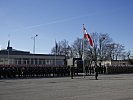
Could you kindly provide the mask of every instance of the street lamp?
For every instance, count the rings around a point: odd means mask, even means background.
[[[35,54],[35,38],[39,35],[36,34],[33,38],[34,42],[33,49],[33,54]]]

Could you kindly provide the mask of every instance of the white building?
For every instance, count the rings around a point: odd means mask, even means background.
[[[65,60],[66,62],[65,58],[66,59],[64,55],[60,55],[44,54],[31,54],[30,52],[24,51],[16,50],[9,46],[9,42],[8,45],[7,49],[1,50],[0,51],[0,64],[4,65],[8,64],[13,65],[11,64],[16,65],[34,65],[49,66],[65,66]]]
[[[130,60],[110,60],[108,61],[102,61],[102,63],[100,64],[107,66],[116,66],[123,65],[121,66],[126,65],[130,65],[132,64],[128,61]]]

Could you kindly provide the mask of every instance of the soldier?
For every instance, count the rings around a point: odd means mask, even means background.
[[[98,80],[98,67],[96,67],[95,70],[95,79]]]
[[[88,72],[88,66],[85,66],[85,75],[88,75],[89,70]]]
[[[89,66],[89,67],[89,75],[93,74],[92,73],[91,69],[92,70],[91,66]]]
[[[15,74],[15,69],[13,65],[11,68],[11,78],[15,78],[16,74],[15,76],[16,72]]]
[[[6,78],[7,76],[7,67],[3,67],[3,78]]]
[[[95,79],[98,80],[98,76],[99,68],[95,62]]]
[[[0,78],[2,78],[2,67],[0,65]]]
[[[70,76],[70,68],[71,67],[67,66],[66,71],[68,76]]]
[[[2,75],[2,67],[0,65],[0,79]]]
[[[74,72],[74,68],[73,65],[70,69],[71,75],[71,79],[73,79]]]
[[[22,69],[23,68],[19,66],[17,70],[18,74],[18,77],[21,78],[23,73]]]
[[[104,65],[103,70],[104,70],[104,74],[106,74],[106,67]]]

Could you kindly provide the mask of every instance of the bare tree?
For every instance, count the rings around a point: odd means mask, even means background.
[[[83,39],[77,38],[74,42],[71,47],[72,47],[72,49],[73,57],[77,57],[82,58],[83,54],[83,45],[82,45],[83,43]]]
[[[127,59],[129,60],[130,59],[131,51],[129,50],[126,54]]]
[[[102,60],[109,59],[110,55],[111,55],[111,51],[109,50],[111,50],[107,45],[111,44],[112,40],[109,36],[108,34],[96,33],[97,32],[93,33],[92,32],[91,37],[93,41],[93,46],[89,46],[91,45],[89,43],[88,40],[84,40],[84,51],[83,50],[83,39],[77,38],[74,42],[71,48],[72,48],[73,57],[78,57],[82,58],[83,54],[83,51],[84,53],[84,59],[88,61],[90,61],[90,63],[93,61],[97,62],[98,60]]]
[[[124,52],[124,50],[125,50],[123,45],[117,43],[113,43],[112,57],[114,57],[112,59],[114,60],[123,59],[121,58]]]
[[[117,43],[113,43],[111,38],[110,38],[109,34],[105,33],[107,34],[100,33],[94,32],[96,33],[91,33],[90,35],[93,41],[93,46],[90,46],[89,42],[88,41],[81,38],[78,38],[74,41],[72,45],[70,46],[67,40],[60,41],[56,44],[58,45],[52,48],[51,53],[55,54],[55,53],[59,55],[64,55],[68,57],[75,57],[82,58],[83,56],[83,51],[84,53],[84,59],[90,61],[90,62],[95,61],[95,62],[99,61],[108,60],[113,60],[124,59],[129,58],[130,54],[130,52],[125,53],[125,51],[123,50],[125,50],[123,45]],[[84,47],[84,51],[83,49]]]
[[[67,56],[65,57],[70,57],[72,52],[70,51],[72,51],[70,46],[69,45],[68,41],[67,40],[64,40],[60,41],[55,45],[51,51],[52,54],[63,55]]]
[[[70,57],[71,53],[70,55],[71,51],[71,46],[70,48],[69,44],[67,40],[64,40],[60,42],[61,48],[59,49],[61,49],[60,53],[62,54],[60,55],[66,55],[64,56]]]
[[[108,45],[111,44],[112,40],[109,36],[108,34],[96,33],[97,32],[93,33],[92,32],[91,36],[93,40],[93,47],[87,46],[89,47],[88,52],[88,58],[91,60],[95,61],[100,60],[101,61],[107,59],[109,59],[110,53],[110,47],[109,49]]]
[[[51,53],[53,54],[60,55],[61,49],[60,41],[58,42],[56,42],[54,47],[51,49]]]
[[[108,36],[110,35],[106,33],[107,34],[99,33],[98,42],[98,56],[99,54],[98,59],[101,61],[107,59],[108,59],[109,53],[110,51],[109,50],[111,49],[106,46],[112,43],[112,39]]]

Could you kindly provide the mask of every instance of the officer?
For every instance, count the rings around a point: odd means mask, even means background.
[[[95,79],[98,80],[98,65],[95,69]]]
[[[74,67],[72,65],[70,69],[71,75],[71,79],[73,79],[74,71]]]

